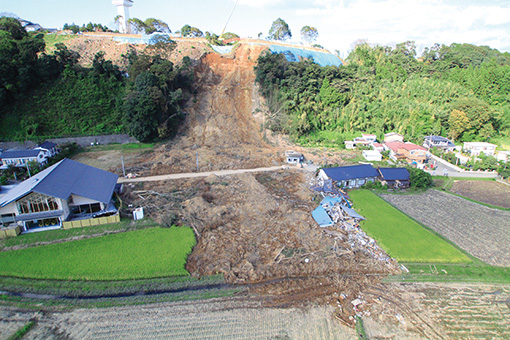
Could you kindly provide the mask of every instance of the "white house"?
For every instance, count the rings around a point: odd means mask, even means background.
[[[404,136],[400,134],[393,132],[391,132],[384,135],[384,143],[395,142],[395,141],[399,142],[403,142],[404,140]]]
[[[510,150],[508,151],[499,151],[497,154],[497,159],[498,161],[502,161],[506,163],[507,162],[510,160]]]
[[[47,158],[45,151],[38,149],[36,150],[7,150],[0,154],[1,165],[0,169],[7,169],[9,165],[13,165],[19,167],[24,167],[28,163],[33,161],[38,163],[41,165],[46,164]]]
[[[362,134],[362,139],[363,139],[371,143],[372,143],[376,142],[377,138],[377,136],[373,134]]]
[[[364,150],[362,153],[363,157],[368,161],[382,161],[382,155],[379,151],[375,150]]]
[[[472,155],[480,155],[480,153],[483,153],[488,156],[494,156],[497,145],[485,142],[464,142],[464,144],[463,149],[467,152],[468,152]]]
[[[42,143],[33,148],[35,150],[43,150],[47,158],[53,157],[54,156],[58,153],[57,144],[52,142],[46,141]]]
[[[118,175],[68,159],[64,159],[21,183],[0,196],[0,227],[21,226],[22,231],[39,230],[43,228],[60,228],[65,221],[89,219],[117,214],[117,210],[112,203],[112,197],[117,181]]]
[[[301,153],[293,151],[286,151],[285,156],[286,158],[286,162],[290,164],[296,164],[300,163],[304,161],[304,157]]]
[[[433,136],[425,136],[423,146],[427,148],[428,149],[436,147],[444,150],[453,152],[455,149],[455,144],[451,141],[445,137],[432,135]]]

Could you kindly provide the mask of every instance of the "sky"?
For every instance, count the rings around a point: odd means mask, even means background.
[[[134,5],[130,9],[130,16],[143,19],[154,17],[165,21],[174,33],[186,24],[197,27],[204,32],[221,33],[234,6],[236,6],[226,30],[244,37],[257,37],[260,32],[266,37],[273,21],[281,17],[289,25],[292,35],[292,41],[299,42],[301,27],[308,25],[318,29],[319,37],[316,42],[333,52],[337,49],[344,58],[361,39],[371,44],[392,45],[407,41],[415,41],[419,51],[434,44],[469,43],[477,45],[486,45],[504,52],[510,52],[510,0],[300,0],[167,0],[134,0]],[[0,12],[7,12],[49,28],[61,28],[64,23],[84,24],[90,22],[113,26],[113,18],[118,14],[111,0],[88,0],[84,1],[70,0],[0,0]]]

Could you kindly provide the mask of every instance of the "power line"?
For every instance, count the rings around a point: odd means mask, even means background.
[[[229,16],[222,32],[220,36],[221,37],[222,37],[231,18],[237,5],[239,0],[236,0],[236,1],[232,10]]]

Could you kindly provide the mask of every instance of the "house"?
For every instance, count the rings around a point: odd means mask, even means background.
[[[498,161],[502,161],[506,163],[507,162],[510,160],[510,150],[508,151],[499,151],[497,154],[497,159]]]
[[[362,134],[362,139],[363,139],[371,143],[375,143],[377,139],[377,136],[373,134]]]
[[[293,151],[286,151],[285,156],[286,158],[286,162],[290,164],[296,164],[300,163],[304,161],[304,157],[301,153]]]
[[[400,142],[388,142],[390,143],[385,143],[385,147],[390,150],[390,158],[396,162],[400,161],[404,161],[410,164],[422,164],[426,162],[427,158],[427,149],[421,146],[408,142],[404,143]]]
[[[323,181],[331,179],[338,187],[345,188],[358,188],[368,182],[374,182],[379,176],[378,171],[369,164],[363,164],[361,165],[348,166],[329,168],[324,168],[320,170],[318,175],[319,179]]]
[[[0,197],[0,225],[4,227],[19,226],[22,231],[33,231],[50,228],[54,229],[61,228],[66,221],[72,221],[87,220],[86,225],[104,224],[96,218],[117,214],[117,210],[112,203],[112,197],[117,181],[118,175],[68,159],[64,159],[19,184]]]
[[[57,148],[57,144],[52,142],[46,141],[42,143],[33,148],[35,150],[40,150],[44,151],[47,158],[53,157],[54,156],[59,152]]]
[[[451,152],[455,150],[455,145],[453,142],[446,138],[441,136],[437,136],[431,135],[433,136],[426,136],[424,140],[423,146],[429,149],[434,147],[442,149],[445,151]]]
[[[377,151],[381,152],[384,151],[384,145],[380,143],[376,142],[372,144],[372,148]]]
[[[378,168],[380,175],[379,179],[383,185],[387,185],[390,188],[408,188],[410,185],[410,176],[409,171],[405,168]]]
[[[0,169],[7,169],[9,165],[13,165],[17,167],[22,167],[26,166],[30,162],[36,162],[42,165],[46,163],[47,159],[44,151],[39,149],[37,150],[18,150],[12,149],[2,152],[0,155],[1,164]]]
[[[481,152],[488,156],[494,156],[497,145],[485,142],[464,142],[463,150],[470,153],[472,155],[478,156]]]
[[[404,141],[404,136],[400,134],[393,132],[391,132],[384,135],[384,143],[395,142],[395,141],[402,142]]]
[[[353,149],[359,146],[363,146],[366,147],[370,146],[377,141],[377,136],[373,134],[362,134],[362,137],[357,137],[355,138],[351,141],[344,141],[345,147],[347,149]]]
[[[379,151],[375,150],[364,150],[362,153],[363,157],[368,161],[382,161],[382,155]]]

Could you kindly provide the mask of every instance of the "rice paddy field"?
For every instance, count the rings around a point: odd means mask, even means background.
[[[355,210],[368,220],[361,222],[361,228],[370,236],[375,239],[382,248],[392,257],[402,262],[460,263],[469,263],[471,261],[464,253],[448,242],[424,227],[412,219],[389,204],[372,192],[367,190],[356,190],[348,193],[353,201]]]
[[[174,227],[170,228],[152,228],[110,235],[94,238],[17,250],[0,252],[0,275],[26,278],[68,280],[122,280],[190,275],[185,268],[186,260],[196,242],[192,229],[187,227]]]

